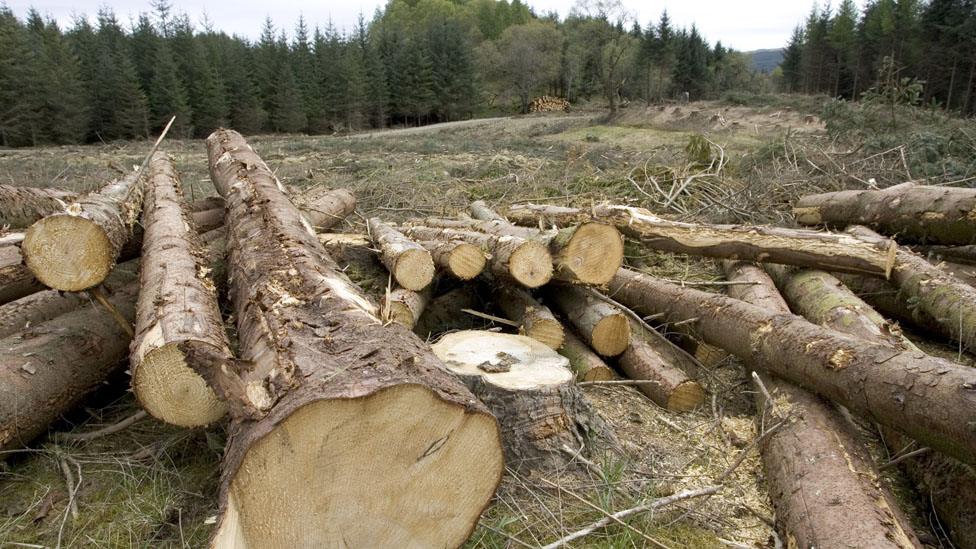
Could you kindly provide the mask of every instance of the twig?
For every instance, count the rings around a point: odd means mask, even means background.
[[[926,453],[930,451],[930,447],[922,447],[915,450],[889,461],[879,467],[879,471],[887,469],[896,465],[901,462],[916,456]]]
[[[637,385],[654,384],[658,385],[662,382],[653,380],[609,380],[605,381],[585,381],[576,383],[577,386],[589,386],[612,385],[622,385],[626,386],[631,385]]]
[[[79,515],[77,504],[75,500],[75,488],[76,482],[66,459],[62,456],[59,460],[59,465],[65,477],[69,501],[67,507],[71,514],[73,520],[77,520]]]
[[[507,319],[484,313],[470,309],[461,309],[462,312],[481,318],[502,324],[518,328],[520,324]]]
[[[662,279],[662,280],[676,285],[685,286],[727,286],[750,285],[755,285],[760,283],[756,281],[729,281],[725,280],[707,281],[692,281],[684,280]]]
[[[147,417],[147,411],[141,410],[117,423],[97,430],[83,433],[62,433],[57,436],[66,441],[77,441],[86,442],[104,436],[119,432],[127,428],[137,422]]]
[[[715,485],[695,490],[687,490],[628,509],[610,514],[606,517],[587,526],[552,543],[545,545],[540,549],[554,549],[586,536],[598,529],[603,528],[614,522],[638,513],[660,509],[688,499],[712,495],[718,492],[723,487]]]
[[[64,455],[59,461],[63,471],[67,477],[69,496],[69,501],[64,513],[58,532],[56,545],[56,549],[60,549],[62,541],[62,537],[69,513],[76,519],[78,514],[77,507],[75,501],[75,497],[82,481],[80,464],[75,462],[78,474],[78,479],[76,485],[67,466],[66,460],[71,459]]]
[[[108,300],[106,296],[100,287],[96,287],[88,290],[89,295],[97,301],[106,309],[121,328],[127,333],[130,338],[134,337],[134,330],[132,326]]]
[[[754,370],[751,375],[753,380],[763,395],[765,399],[769,405],[771,411],[775,409],[775,402],[773,398],[759,375]]]

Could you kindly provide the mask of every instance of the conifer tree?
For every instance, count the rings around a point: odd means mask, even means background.
[[[307,125],[307,121],[300,91],[292,69],[288,64],[282,64],[275,79],[276,83],[275,90],[272,96],[270,116],[271,129],[276,132],[295,133],[303,131]]]
[[[157,48],[155,61],[153,65],[153,74],[149,90],[150,124],[151,129],[154,133],[162,129],[172,116],[177,116],[170,131],[171,136],[185,138],[193,136],[193,117],[186,90],[178,73],[179,69],[170,51],[167,43],[161,41]]]

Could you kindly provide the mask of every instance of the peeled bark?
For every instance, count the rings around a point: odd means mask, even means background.
[[[892,273],[892,281],[899,289],[899,298],[903,299],[940,326],[940,331],[947,334],[954,340],[961,343],[969,350],[976,350],[976,289],[908,250],[900,249],[897,254],[897,261]],[[859,236],[868,236],[876,234],[864,227],[854,227],[849,231]]]
[[[150,163],[143,219],[144,232],[141,263],[141,288],[137,305],[136,334],[131,346],[130,360],[133,392],[144,409],[158,419],[178,426],[193,427],[207,425],[221,418],[226,413],[226,405],[218,396],[216,377],[220,376],[219,368],[229,368],[232,358],[217,299],[216,286],[210,278],[210,261],[185,209],[179,181],[170,159],[160,154]]]
[[[562,346],[564,338],[564,331],[562,325],[547,307],[539,302],[524,290],[501,285],[497,287],[494,293],[496,304],[509,319],[519,324],[519,333],[540,342],[553,349],[558,349]]]
[[[886,234],[895,235],[908,241],[964,245],[976,243],[976,189],[924,186],[909,182],[880,190],[853,190],[810,195],[800,198],[794,207],[794,214],[799,223],[810,225],[823,224],[842,228],[854,224],[867,225]]]
[[[434,264],[430,252],[398,231],[383,222],[375,216],[368,221],[368,227],[371,239],[380,251],[380,258],[398,284],[407,290],[418,291],[428,286],[433,279],[435,272]]]
[[[893,350],[887,346],[861,341],[815,325],[799,317],[770,311],[728,297],[674,285],[625,269],[618,274],[609,287],[613,298],[643,314],[665,313],[671,322],[695,318],[697,328],[707,342],[722,348],[758,367],[817,393],[877,422],[899,429],[932,447],[963,460],[976,461],[976,371],[942,359]]]
[[[573,326],[586,342],[599,354],[606,357],[618,356],[626,350],[631,341],[631,326],[628,318],[621,310],[589,293],[585,289],[569,285],[561,285],[546,289],[545,296],[548,302],[552,303]]]
[[[93,303],[0,340],[0,452],[21,447],[45,432],[49,425],[80,402],[86,395],[101,385],[110,374],[121,366],[127,354],[130,336],[101,304]],[[107,298],[109,302],[125,320],[131,323],[134,318],[135,303],[139,288],[137,283],[131,283]]]
[[[663,354],[660,340],[655,338],[656,332],[650,335],[647,329],[631,321],[632,338],[624,353],[618,358],[618,368],[629,379],[654,382],[638,384],[637,388],[659,406],[672,411],[684,412],[693,410],[704,402],[705,394],[703,387],[696,381],[690,378],[673,360],[675,352],[667,354],[667,348]],[[663,343],[669,346],[668,342]]]
[[[764,376],[764,383],[777,404],[773,410],[760,395],[758,423],[767,422],[769,414],[788,412],[794,419],[777,432],[769,435],[760,448],[761,456],[777,519],[792,547],[917,547],[918,542],[909,523],[900,513],[894,500],[881,486],[879,475],[867,449],[850,423],[828,403],[813,394],[773,376]],[[729,280],[754,282],[756,284],[728,287],[729,295],[773,313],[790,314],[789,308],[769,277],[759,266],[745,262],[726,262],[724,266]]]
[[[309,197],[300,197],[295,204],[301,209],[303,214],[312,226],[320,231],[329,230],[341,224],[344,219],[355,211],[357,202],[354,194],[346,189],[334,189]]]
[[[66,207],[62,212],[50,215],[32,224],[27,231],[22,246],[25,263],[37,279],[49,287],[64,291],[80,291],[96,286],[105,280],[118,259],[123,247],[130,239],[141,212],[143,193],[142,172],[133,172],[93,193],[81,197]]]
[[[613,370],[595,353],[569,329],[565,329],[563,346],[559,348],[558,352],[569,360],[569,367],[576,375],[576,379],[580,381],[598,381],[613,380],[615,376]]]
[[[271,171],[235,131],[219,130],[207,138],[212,180],[227,202],[229,269],[242,358],[253,363],[245,378],[263,388],[264,400],[251,399],[250,417],[237,417],[232,423],[224,457],[217,527],[213,547],[327,547],[458,546],[467,538],[495,490],[503,470],[501,441],[496,421],[416,336],[397,324],[382,324],[369,300],[341,272],[278,185]]]
[[[43,290],[45,286],[37,280],[27,267],[23,263],[20,246],[12,245],[0,247],[0,305],[5,304]]]
[[[518,223],[536,224],[540,221],[566,225],[592,219],[602,220],[615,226],[625,234],[641,240],[647,247],[662,251],[725,259],[737,259],[786,264],[842,272],[865,274],[887,278],[893,268],[897,245],[891,240],[878,237],[864,238],[843,234],[832,234],[814,231],[773,227],[737,225],[711,225],[677,222],[663,219],[642,208],[608,205],[598,205],[589,210],[530,204],[512,206],[508,214],[510,219]]]
[[[63,211],[65,207],[76,199],[76,193],[59,189],[48,188],[25,187],[6,185],[0,185],[0,227],[5,226],[12,228],[26,228],[36,221],[48,215]]]
[[[417,226],[403,226],[402,232],[420,241],[440,241],[447,242],[460,240],[477,246],[489,254],[489,268],[495,276],[508,280],[512,280],[528,288],[535,288],[544,285],[552,278],[553,268],[552,258],[545,246],[536,241],[512,236],[497,236],[479,232]]]
[[[530,471],[561,472],[579,463],[571,452],[584,448],[595,438],[612,438],[608,427],[589,405],[573,382],[573,375],[568,368],[568,361],[550,348],[529,337],[483,331],[462,331],[446,335],[431,347],[448,366],[499,419],[505,446],[506,466],[523,473]]]
[[[472,216],[481,222],[476,224],[476,228],[493,234],[517,236],[544,241],[552,254],[555,266],[555,277],[565,281],[599,285],[606,284],[622,265],[624,252],[622,235],[613,227],[602,223],[587,222],[557,231],[545,231],[515,226],[491,209],[482,201],[475,201],[469,207]]]
[[[381,307],[383,320],[395,322],[411,330],[415,327],[424,310],[430,298],[430,287],[419,292],[398,288],[385,295]]]

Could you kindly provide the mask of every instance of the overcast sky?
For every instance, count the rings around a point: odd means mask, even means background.
[[[677,26],[689,26],[694,22],[710,42],[721,40],[723,44],[742,51],[782,47],[788,39],[793,27],[805,17],[812,4],[812,0],[622,0],[626,7],[644,26],[650,20],[657,20],[662,10],[666,9]],[[370,18],[377,7],[385,4],[385,0],[350,0],[310,2],[299,0],[236,0],[232,2],[209,0],[187,1],[173,0],[175,10],[188,12],[194,21],[201,21],[205,12],[216,28],[235,34],[256,38],[265,17],[270,15],[278,25],[291,29],[301,13],[312,25],[325,23],[331,18],[338,29],[352,29],[360,12]],[[151,7],[147,0],[5,0],[16,14],[23,17],[31,6],[56,19],[65,27],[77,13],[94,16],[100,6],[111,6],[123,23]],[[538,14],[554,10],[564,17],[575,4],[575,0],[527,0]]]

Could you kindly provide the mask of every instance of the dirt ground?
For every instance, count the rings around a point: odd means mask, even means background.
[[[817,117],[802,105],[758,108],[698,103],[685,105],[629,106],[612,122],[600,111],[490,119],[348,136],[255,136],[248,139],[286,185],[303,190],[319,187],[353,189],[360,207],[340,231],[361,231],[366,217],[378,215],[391,220],[456,214],[475,198],[500,208],[525,201],[577,206],[605,200],[642,205],[677,219],[787,223],[787,205],[798,190],[825,184],[790,164],[789,149],[799,142],[823,143],[825,130]],[[704,406],[691,413],[674,413],[659,408],[633,388],[618,386],[585,387],[585,394],[617,432],[625,454],[602,456],[588,478],[522,478],[510,473],[467,547],[538,547],[613,512],[647,499],[712,484],[745,452],[745,457],[712,498],[689,501],[658,514],[643,514],[629,522],[633,529],[615,525],[582,539],[576,547],[774,547],[773,516],[755,446],[754,389],[739,362],[730,357],[702,369],[699,376],[709,395]],[[55,427],[49,437],[0,463],[0,547],[200,547],[206,544],[216,511],[216,491],[225,426],[204,430],[180,430],[146,419],[123,431],[85,443],[62,442],[56,432],[86,432],[118,421],[136,412],[123,364],[116,378]],[[0,182],[92,190],[140,162],[149,145],[140,143],[0,151]],[[660,254],[629,244],[627,263],[669,279],[707,281],[722,278],[714,262]],[[174,156],[188,197],[197,198],[213,194],[202,140],[167,141],[162,149]],[[887,478],[900,490],[899,477]],[[68,506],[71,492],[77,515]]]

